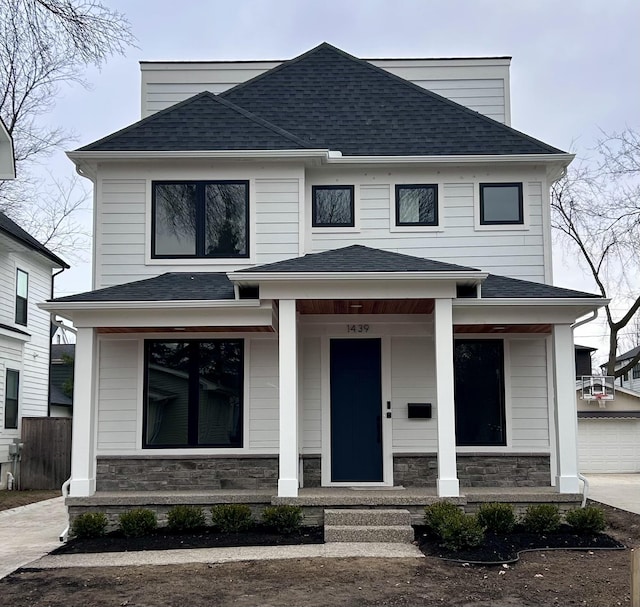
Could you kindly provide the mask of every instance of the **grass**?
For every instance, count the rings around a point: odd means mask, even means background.
[[[0,490],[0,511],[14,508],[49,499],[55,498],[61,496],[61,490],[38,490],[16,491]]]

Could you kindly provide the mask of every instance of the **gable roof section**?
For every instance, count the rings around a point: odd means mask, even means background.
[[[190,273],[172,272],[151,278],[83,293],[57,298],[51,301],[58,302],[105,302],[128,301],[144,301],[148,302],[161,301],[220,300],[233,300],[235,296],[233,286],[225,273]]]
[[[57,266],[67,269],[71,267],[67,263],[48,249],[22,228],[16,223],[0,211],[0,233],[3,233],[24,246],[43,255]]]
[[[352,245],[343,248],[330,250],[324,252],[308,254],[303,256],[241,270],[242,273],[283,272],[297,273],[332,272],[338,273],[349,272],[453,272],[457,271],[464,272],[481,271],[476,269],[372,248],[361,245]]]
[[[174,151],[197,150],[332,149],[348,156],[428,156],[565,154],[559,150],[331,46],[325,43],[217,96],[207,92],[197,95],[78,150],[83,151]]]
[[[171,106],[104,138],[81,148],[77,151],[115,151],[134,150],[157,151],[213,150],[280,150],[303,149],[309,147],[304,141],[227,100],[205,91],[175,105]]]
[[[615,362],[622,362],[630,360],[636,356],[640,351],[640,346],[632,349],[616,357]],[[600,366],[602,367],[606,367],[606,363]]]

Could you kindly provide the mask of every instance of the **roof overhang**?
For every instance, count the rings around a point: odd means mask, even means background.
[[[453,301],[453,312],[454,324],[529,324],[533,323],[542,324],[572,324],[578,319],[608,304],[610,300],[602,298],[495,298],[485,299],[459,299]]]

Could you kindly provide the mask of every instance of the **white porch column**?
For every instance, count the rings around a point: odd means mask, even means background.
[[[297,403],[298,397],[296,304],[296,300],[279,300],[279,464],[278,497],[297,497],[299,484],[298,477],[298,416]]]
[[[575,359],[573,341],[573,332],[570,325],[554,325],[552,335],[554,379],[555,405],[557,467],[556,486],[559,493],[578,493],[580,489],[578,474],[577,439],[577,413],[575,383]]]
[[[72,451],[70,497],[84,497],[92,495],[95,491],[96,482],[95,475],[95,447],[94,443],[95,429],[94,425],[96,405],[94,401],[95,391],[96,357],[96,345],[95,330],[91,328],[81,328],[77,329],[74,369],[74,391],[73,398],[74,406],[72,426]]]
[[[459,482],[457,478],[455,430],[454,387],[452,305],[452,299],[435,299],[434,328],[437,407],[438,467],[437,489],[439,497],[459,497]]]

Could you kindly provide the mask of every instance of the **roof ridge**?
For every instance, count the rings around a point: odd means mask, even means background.
[[[117,131],[77,149],[76,151],[92,151],[86,148],[93,148],[102,144],[110,141],[131,130],[154,121],[178,109],[186,106],[202,98],[206,98],[221,104],[242,116],[265,128],[302,146],[308,149],[309,145],[301,139],[278,126],[273,124],[230,101],[222,98],[208,90],[204,90],[175,104],[169,106],[122,128]]]
[[[350,54],[345,51],[326,42],[322,43],[298,56],[286,61],[275,67],[229,89],[219,95],[225,96],[241,89],[282,70],[323,49],[329,49],[342,57],[369,69],[390,79],[412,88],[414,90],[435,100],[446,104],[453,108],[480,119],[487,123],[498,127],[508,132],[516,135],[545,148],[551,153],[567,153],[529,135],[460,104],[379,67],[374,65],[365,59],[361,59]]]

